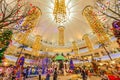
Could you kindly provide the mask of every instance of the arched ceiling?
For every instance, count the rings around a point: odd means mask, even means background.
[[[87,33],[88,33],[88,34],[92,32],[92,31],[89,26],[89,25],[85,19],[82,15],[82,10],[83,10],[85,6],[90,5],[94,5],[95,1],[96,0],[66,0],[67,9],[69,14],[69,18],[65,24],[64,23],[65,31],[65,44],[70,43],[73,41],[78,41],[82,40],[82,36]],[[59,25],[56,24],[53,17],[54,0],[28,0],[28,2],[29,2],[33,5],[34,5],[38,6],[41,10],[42,11],[42,15],[37,24],[33,32],[33,34],[37,35],[37,34],[42,36],[42,39],[45,41],[52,42],[53,44],[57,44],[58,40],[58,29],[57,29]]]

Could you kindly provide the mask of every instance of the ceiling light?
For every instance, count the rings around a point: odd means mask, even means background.
[[[55,0],[54,4],[54,8],[53,13],[55,22],[59,24],[62,24],[66,22],[66,17],[67,15],[65,3],[65,0]]]

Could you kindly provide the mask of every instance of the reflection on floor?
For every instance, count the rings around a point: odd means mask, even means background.
[[[70,76],[60,76],[59,75],[58,80],[83,80],[80,78],[73,78]],[[91,76],[89,79],[89,76],[87,80],[101,80],[101,78],[96,76]],[[25,80],[38,80],[38,77],[33,77],[35,78],[29,78]],[[42,80],[45,80],[45,77],[42,77]],[[51,78],[50,76],[50,80],[53,80],[52,76]]]

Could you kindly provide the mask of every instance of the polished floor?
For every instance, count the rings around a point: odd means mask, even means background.
[[[58,80],[83,80],[80,78],[76,78],[72,76],[60,76],[59,75]],[[101,80],[101,78],[100,77],[92,76],[87,79],[88,80]],[[33,77],[35,78],[29,78],[25,80],[38,80],[38,77]],[[42,77],[42,80],[45,80],[45,77]],[[51,80],[53,80],[52,76],[50,79]]]

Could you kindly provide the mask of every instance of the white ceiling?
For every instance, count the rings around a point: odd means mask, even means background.
[[[85,6],[90,5],[94,5],[95,0],[66,0],[67,3],[65,3],[69,5],[67,7],[69,11],[69,17],[70,17],[66,23],[64,24],[65,28],[65,42],[66,44],[71,42],[74,41],[79,41],[81,40],[83,35],[87,33],[88,33],[88,34],[92,32],[89,26],[89,25],[85,19],[82,15],[82,10],[83,10]],[[58,28],[57,30],[58,25],[55,22],[53,18],[53,14],[54,0],[27,0],[34,5],[38,6],[41,10],[42,11],[42,15],[38,22],[38,23],[35,28],[33,33],[36,35],[36,34],[41,35],[43,40],[54,43],[57,43],[58,41]]]

